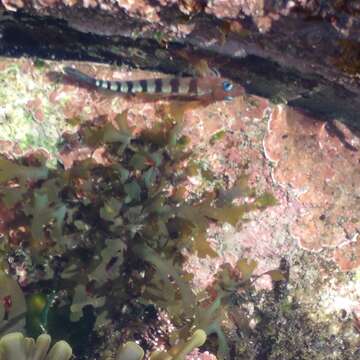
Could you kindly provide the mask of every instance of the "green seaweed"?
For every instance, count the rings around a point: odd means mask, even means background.
[[[275,198],[269,193],[257,195],[255,190],[248,187],[246,177],[242,176],[229,188],[222,188],[215,175],[198,161],[194,155],[186,149],[187,142],[181,134],[181,123],[169,118],[136,136],[128,125],[126,112],[117,116],[115,123],[99,120],[82,124],[79,130],[80,146],[85,145],[94,150],[105,147],[107,162],[101,165],[92,159],[77,160],[71,168],[66,170],[60,166],[50,171],[42,161],[35,167],[27,156],[15,161],[0,157],[0,197],[9,208],[16,207],[17,221],[9,223],[4,235],[9,245],[12,233],[21,226],[29,238],[20,245],[30,254],[33,265],[46,263],[48,267],[48,279],[55,278],[56,294],[66,292],[62,306],[53,305],[52,299],[45,298],[39,313],[35,313],[31,307],[37,293],[29,293],[28,324],[43,331],[54,332],[53,319],[61,320],[66,328],[71,328],[71,323],[77,323],[84,337],[90,332],[94,324],[86,331],[81,327],[88,321],[84,314],[91,307],[91,319],[98,316],[98,323],[117,317],[115,303],[130,304],[134,299],[144,306],[151,304],[166,310],[177,327],[177,339],[182,342],[190,336],[194,328],[202,329],[208,334],[216,334],[219,346],[219,359],[229,359],[229,350],[221,324],[225,317],[226,303],[239,286],[248,286],[252,276],[253,265],[249,263],[237,263],[243,278],[234,278],[224,271],[222,275],[222,289],[214,300],[208,293],[202,300],[203,294],[195,294],[190,285],[191,276],[183,270],[184,250],[200,257],[217,257],[217,253],[207,240],[207,230],[210,222],[238,224],[249,211],[261,210],[276,203]],[[214,192],[204,192],[190,200],[180,197],[183,179],[190,174],[199,176],[206,182],[215,182]],[[178,163],[186,158],[190,164],[187,169],[177,168]],[[43,295],[46,287],[39,284],[37,291]],[[70,335],[76,337],[76,325]],[[169,192],[169,188],[176,188],[178,192]],[[177,117],[182,110],[176,109]],[[243,201],[244,196],[252,201]],[[14,185],[19,191],[15,194]]]
[[[44,166],[36,167],[23,165],[16,162],[8,159],[1,155],[0,158],[0,183],[4,183],[11,180],[17,180],[21,183],[25,183],[29,181],[34,181],[47,178],[48,174],[48,169]]]
[[[224,129],[220,129],[222,130],[219,130],[212,135],[209,141],[210,145],[213,145],[220,140],[223,139],[226,134],[226,130]]]

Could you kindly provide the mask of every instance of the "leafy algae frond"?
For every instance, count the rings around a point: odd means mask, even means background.
[[[51,294],[51,303],[45,303],[46,315],[28,314],[28,331],[35,333],[47,331],[59,337],[63,336],[74,345],[75,353],[86,347],[86,342],[79,344],[94,328],[125,315],[121,310],[125,306],[145,307],[151,305],[167,311],[176,329],[172,337],[180,342],[192,335],[195,328],[202,329],[208,334],[216,333],[219,341],[219,358],[229,358],[229,350],[221,327],[227,296],[223,294],[203,305],[190,286],[191,276],[183,270],[184,250],[202,257],[217,257],[217,252],[207,241],[207,229],[210,222],[237,224],[247,212],[264,208],[275,203],[274,197],[267,193],[257,196],[255,191],[247,187],[244,176],[228,189],[217,186],[210,191],[203,191],[188,201],[181,190],[187,180],[188,164],[196,163],[195,155],[187,148],[188,140],[181,135],[181,123],[170,116],[161,123],[136,135],[127,122],[127,112],[123,112],[112,122],[104,118],[82,124],[76,134],[64,136],[63,147],[60,151],[60,158],[64,165],[49,170],[44,157],[27,154],[15,160],[3,156],[0,160],[0,201],[11,216],[4,222],[2,230],[8,254],[15,254],[21,248],[27,261],[24,271],[30,275],[27,281],[35,283],[25,293],[29,300],[35,295],[48,299]],[[56,333],[56,321],[61,321],[64,329],[73,329],[65,334]],[[234,202],[242,194],[253,200],[248,202]],[[217,177],[207,168],[207,181]],[[177,109],[175,116],[179,118],[182,110]],[[84,157],[77,157],[81,153],[89,154]],[[75,331],[72,323],[78,323]],[[236,285],[229,288],[236,291]]]

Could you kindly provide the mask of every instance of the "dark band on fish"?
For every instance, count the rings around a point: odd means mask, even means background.
[[[174,94],[180,93],[179,92],[179,79],[177,78],[172,78],[170,81],[171,88],[171,92]]]
[[[140,80],[139,82],[142,89],[142,92],[147,93],[148,89],[148,81],[146,80]]]
[[[198,93],[197,80],[194,78],[192,78],[189,85],[189,93],[192,95],[197,95]]]
[[[127,87],[127,92],[128,94],[132,94],[133,84],[133,82],[131,81],[126,81]]]
[[[155,79],[155,93],[162,93],[163,83],[162,84],[162,79]]]

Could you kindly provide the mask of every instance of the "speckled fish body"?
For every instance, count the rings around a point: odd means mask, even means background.
[[[73,79],[81,83],[85,83],[96,88],[102,89],[129,95],[136,94],[145,94],[169,97],[182,97],[195,98],[214,97],[219,100],[224,99],[228,100],[234,96],[231,93],[233,89],[232,83],[226,80],[219,78],[173,77],[175,78],[162,78],[138,80],[118,81],[95,79],[71,67],[65,67],[64,70],[67,75]]]

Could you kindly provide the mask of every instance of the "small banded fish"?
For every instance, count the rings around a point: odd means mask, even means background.
[[[65,67],[64,71],[66,75],[75,80],[93,87],[120,93],[121,94],[146,94],[171,97],[190,98],[206,98],[216,100],[232,100],[234,96],[240,95],[238,91],[234,92],[234,85],[230,81],[215,77],[186,77],[160,78],[139,80],[117,81],[102,80],[91,77],[71,67]]]

